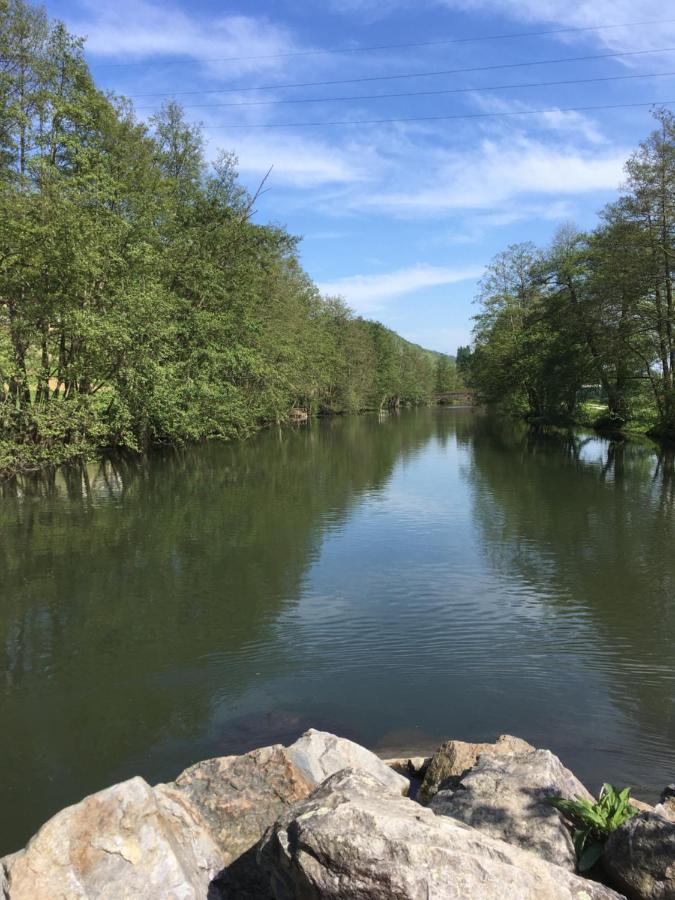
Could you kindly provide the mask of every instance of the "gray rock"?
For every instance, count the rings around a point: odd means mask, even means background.
[[[507,754],[482,753],[476,764],[454,790],[442,789],[431,800],[431,808],[435,814],[454,818],[491,836],[535,853],[547,861],[572,871],[576,871],[576,857],[570,834],[559,812],[549,805],[544,798],[555,795],[572,799],[577,795],[591,798],[587,790],[553,753],[546,750],[533,750],[524,752]]]
[[[602,858],[602,864],[611,882],[631,900],[675,900],[675,822],[658,814],[640,813],[616,830],[607,841]]]
[[[310,779],[319,784],[329,776],[345,768],[352,768],[370,773],[386,788],[398,794],[408,793],[409,780],[396,772],[374,754],[356,743],[329,733],[310,729],[288,748],[288,754],[293,763]]]
[[[662,791],[659,803],[654,809],[654,811],[668,819],[675,821],[675,784],[670,784]]]
[[[294,900],[298,898],[334,900],[439,900],[604,900],[617,900],[618,895],[608,888],[582,878],[518,848],[492,838],[453,819],[439,817],[413,801],[382,790],[379,781],[363,771],[344,770],[331,777],[312,794],[283,816],[266,834],[260,846],[259,862],[269,879],[269,895],[277,900]]]
[[[660,803],[653,807],[650,807],[647,811],[651,812],[664,818],[672,822],[675,822],[675,802],[671,801],[671,802]],[[644,811],[642,807],[638,807],[640,811]]]
[[[136,777],[90,796],[79,803],[63,810],[46,823],[31,840],[24,851],[4,859],[5,894],[13,900],[78,900],[83,897],[104,900],[195,900],[205,898],[209,883],[221,864],[221,854],[202,818],[183,798],[168,791],[155,792],[142,778]]]
[[[449,740],[442,744],[434,754],[427,768],[418,798],[423,803],[427,804],[441,787],[450,787],[456,785],[462,776],[468,772],[476,763],[481,753],[490,752],[501,754],[535,749],[530,744],[519,738],[508,735],[501,735],[495,743],[475,743],[453,740]]]

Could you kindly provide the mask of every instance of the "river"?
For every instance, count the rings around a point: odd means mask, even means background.
[[[467,409],[425,408],[390,415],[339,418],[262,432],[250,441],[201,446],[140,461],[113,459],[44,477],[4,484],[0,489],[0,853],[16,850],[49,815],[84,795],[136,773],[153,782],[170,779],[195,760],[291,739],[313,723],[382,750],[429,749],[446,737],[486,741],[506,731],[553,750],[594,790],[605,780],[635,786],[635,794],[650,801],[675,775],[675,471],[672,454],[642,442],[616,443],[585,433],[538,432]]]

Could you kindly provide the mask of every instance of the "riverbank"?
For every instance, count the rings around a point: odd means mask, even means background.
[[[501,414],[523,421],[533,428],[553,428],[563,430],[579,429],[590,430],[607,439],[627,439],[648,441],[656,445],[672,446],[675,442],[675,433],[658,427],[656,419],[643,416],[638,416],[627,421],[620,420],[609,415],[607,407],[596,404],[584,404],[574,415],[553,417],[534,414],[520,410],[516,411],[500,409],[499,404],[493,408]]]
[[[294,407],[282,418],[260,421],[230,436],[216,435],[195,440],[171,442],[161,441],[150,442],[142,451],[133,445],[120,444],[114,445],[104,442],[97,445],[83,438],[72,443],[28,443],[0,438],[0,482],[22,475],[30,475],[55,470],[63,466],[81,465],[113,454],[124,455],[138,459],[154,452],[177,450],[196,446],[212,441],[225,442],[246,440],[262,431],[275,427],[299,426],[320,419],[347,416],[387,415],[401,409],[436,405],[436,400],[426,399],[417,403],[408,402],[380,409],[368,407],[357,411],[323,409],[313,413]]]
[[[50,897],[208,900],[290,900],[301,897],[420,900],[424,898],[465,897],[489,900],[616,900],[623,896],[639,900],[667,900],[675,895],[675,799],[672,785],[655,808],[643,804],[604,844],[600,862],[586,875],[580,872],[568,821],[547,801],[547,796],[594,798],[557,757],[518,738],[503,735],[493,744],[473,744],[450,740],[442,744],[430,758],[383,760],[351,741],[311,729],[288,747],[278,745],[194,764],[172,782],[151,787],[139,776],[96,793],[52,817],[22,850],[0,860],[0,894],[7,900],[39,900]],[[415,781],[419,787],[414,800],[409,794]]]

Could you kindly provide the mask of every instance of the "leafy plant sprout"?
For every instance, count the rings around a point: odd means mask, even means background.
[[[594,803],[577,795],[575,800],[558,797],[547,797],[547,802],[562,813],[573,827],[573,840],[577,856],[578,870],[582,872],[591,869],[601,857],[605,843],[610,834],[640,811],[630,803],[630,786],[618,791],[612,785],[604,783],[600,792],[598,801]]]

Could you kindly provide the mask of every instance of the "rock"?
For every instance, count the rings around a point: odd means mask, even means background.
[[[94,795],[58,814],[39,831],[22,854],[6,858],[5,892],[14,900],[37,900],[41,898],[163,898],[181,900],[206,897],[212,877],[252,848],[271,824],[294,803],[308,795],[317,785],[293,765],[285,748],[278,745],[237,756],[206,760],[187,769],[172,783],[151,788],[139,777]]]
[[[454,818],[487,834],[535,853],[549,862],[571,870],[576,871],[576,856],[570,834],[560,813],[547,803],[545,798],[554,795],[571,799],[578,795],[591,798],[587,790],[553,753],[546,750],[531,750],[523,752],[507,754],[483,753],[474,767],[464,776],[456,789],[443,789],[437,792],[430,805],[435,814]]]
[[[519,738],[508,735],[501,735],[494,744],[486,743],[473,743],[450,740],[441,745],[432,758],[425,775],[418,798],[423,803],[427,804],[442,785],[447,786],[458,783],[461,777],[475,765],[482,752],[507,753],[534,749],[530,744]]]
[[[242,755],[210,759],[196,764],[184,771],[169,788],[182,794],[200,813],[206,822],[212,837],[221,851],[221,866],[226,866],[254,845],[266,829],[292,804],[306,797],[317,785],[295,766],[288,751],[279,744]]]
[[[330,900],[440,900],[444,898],[492,900],[617,900],[618,896],[610,889],[552,865],[537,856],[490,837],[453,819],[438,817],[415,802],[391,792],[383,792],[377,779],[362,771],[345,770],[331,777],[306,799],[300,802],[267,832],[260,846],[259,861],[269,880],[269,895],[276,900],[323,898]]]
[[[642,812],[653,812],[655,807],[648,803],[637,798],[630,796],[630,804],[635,808]]]
[[[432,757],[398,757],[391,759],[384,759],[383,762],[397,773],[403,775],[404,777],[422,779],[426,773]]]
[[[10,870],[13,865],[25,851],[21,850],[16,853],[10,854],[0,859],[0,898],[10,898]]]
[[[385,764],[399,774],[408,779],[408,788],[406,795],[413,799],[418,800],[419,792],[425,775],[432,757],[423,757],[400,757],[388,759],[384,759]]]
[[[5,895],[13,900],[74,900],[81,897],[102,900],[196,900],[206,897],[209,883],[221,864],[221,854],[202,818],[180,795],[165,791],[156,792],[139,776],[85,798],[76,805],[64,809],[46,823],[31,840],[24,851],[5,859]]]
[[[675,900],[675,822],[658,814],[640,813],[616,830],[608,839],[602,857],[602,863],[610,881],[628,897],[634,900]]]
[[[661,794],[659,803],[654,809],[654,811],[668,819],[675,821],[675,784],[672,784],[665,787]]]
[[[316,784],[320,784],[329,776],[345,768],[352,768],[370,773],[385,787],[397,794],[406,794],[409,786],[408,779],[394,771],[373,753],[351,741],[325,732],[310,729],[288,748],[288,754],[293,763]]]

